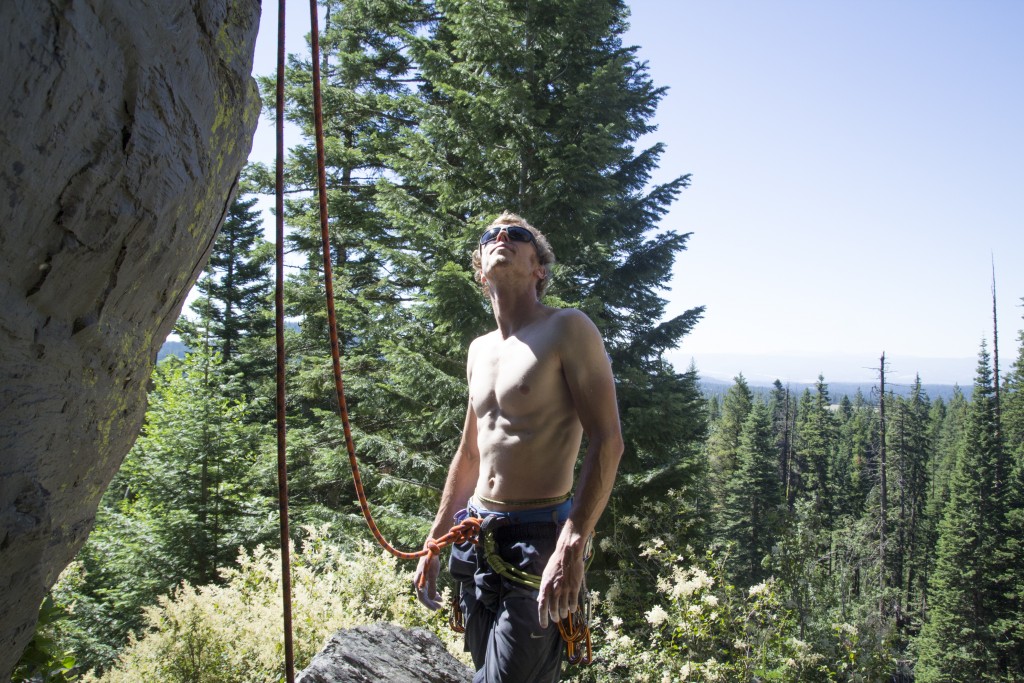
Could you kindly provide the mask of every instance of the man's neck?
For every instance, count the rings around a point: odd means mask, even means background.
[[[505,339],[534,322],[546,308],[537,298],[535,283],[530,282],[525,286],[497,286],[491,283],[491,299],[492,307],[500,334]]]

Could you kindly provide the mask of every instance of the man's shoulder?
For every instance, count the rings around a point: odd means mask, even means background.
[[[496,338],[500,338],[500,331],[496,329],[476,337],[470,344],[470,347],[489,344],[494,342]]]
[[[563,333],[570,333],[596,330],[596,326],[588,315],[579,309],[570,308],[553,309],[548,321],[554,325],[558,326]]]

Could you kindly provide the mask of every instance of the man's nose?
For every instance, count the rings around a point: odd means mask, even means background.
[[[508,242],[509,238],[507,228],[502,227],[496,237],[496,241],[501,240]]]

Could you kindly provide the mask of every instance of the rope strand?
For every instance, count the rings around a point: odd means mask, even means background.
[[[372,534],[382,547],[399,559],[412,560],[428,555],[438,556],[443,547],[449,544],[470,540],[473,534],[478,533],[480,520],[468,519],[456,526],[446,535],[427,543],[424,549],[417,551],[402,551],[391,545],[379,530],[373,518],[360,476],[347,408],[340,359],[340,349],[333,284],[327,198],[325,151],[323,125],[318,20],[316,0],[310,0],[311,12],[311,32],[312,72],[319,206],[326,303],[327,307],[335,390],[354,484],[363,516]]]

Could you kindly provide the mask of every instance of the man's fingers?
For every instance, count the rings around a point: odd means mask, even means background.
[[[550,611],[552,603],[552,586],[550,582],[542,583],[538,597],[538,612],[539,626],[543,629],[547,628],[551,620],[557,620],[557,615]]]
[[[424,558],[419,564],[413,578],[413,588],[419,602],[432,610],[439,610],[442,606],[437,598],[436,587],[436,578],[439,571],[439,562],[434,558]]]

